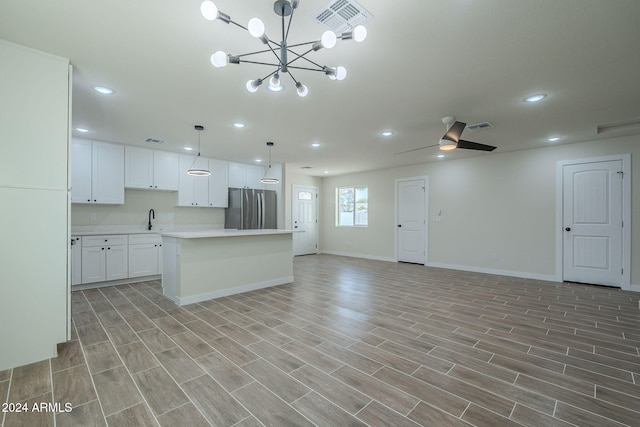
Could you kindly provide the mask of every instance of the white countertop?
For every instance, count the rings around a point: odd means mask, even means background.
[[[196,232],[209,231],[224,231],[221,225],[213,227],[210,225],[197,224],[174,226],[176,225],[153,224],[152,230],[147,230],[146,226],[137,226],[133,225],[123,226],[72,226],[71,231],[72,236],[114,235],[127,234],[160,234],[163,232],[183,232],[192,231]]]
[[[276,235],[281,234],[291,234],[299,230],[279,229],[256,229],[248,230],[226,229],[211,229],[209,230],[179,231],[156,231],[156,234],[166,237],[171,237],[187,239],[198,238],[236,237],[245,236]]]

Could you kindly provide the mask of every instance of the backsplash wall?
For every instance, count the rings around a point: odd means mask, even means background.
[[[139,226],[144,227],[148,222],[148,211],[153,208],[155,212],[154,228],[164,226],[172,227],[173,226],[203,224],[210,225],[214,228],[224,228],[225,208],[203,208],[179,207],[175,206],[177,201],[177,192],[141,190],[126,189],[125,194],[125,205],[71,204],[71,226]],[[93,214],[95,214],[95,220],[91,220]]]

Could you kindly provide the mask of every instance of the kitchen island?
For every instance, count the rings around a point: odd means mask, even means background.
[[[163,265],[162,282],[164,294],[179,305],[189,304],[211,299],[292,282],[293,272],[292,230],[213,230],[170,232],[159,232],[163,240]]]

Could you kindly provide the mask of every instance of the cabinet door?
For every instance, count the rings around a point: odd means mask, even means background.
[[[209,207],[220,207],[224,208],[228,207],[228,162],[214,159],[209,159],[209,167],[211,174],[209,178]]]
[[[179,188],[179,155],[176,153],[154,150],[153,161],[153,172],[154,188],[164,190],[177,191]]]
[[[73,138],[71,145],[71,203],[91,203],[91,197],[92,143],[88,140]]]
[[[105,281],[123,279],[128,278],[128,246],[123,245],[119,246],[106,246],[106,268]]]
[[[194,156],[179,155],[179,178],[178,201],[178,206],[194,206],[195,194],[195,190],[194,177],[187,175],[187,171],[192,165],[194,160]]]
[[[125,188],[131,188],[146,189],[153,188],[154,162],[154,151],[149,149],[127,146],[125,149]]]
[[[113,144],[93,141],[92,150],[92,200],[95,203],[108,204],[124,204],[124,146]]]
[[[207,207],[209,203],[209,177],[204,176],[197,176],[192,178],[195,184],[194,193],[195,197],[194,201],[196,206],[203,207]],[[195,165],[196,168],[205,169],[209,169],[209,162],[207,158],[199,157],[197,158]]]
[[[106,273],[106,247],[82,247],[82,283],[88,283],[104,281]]]
[[[265,174],[266,168],[261,166],[255,165],[246,165],[246,184],[248,188],[259,189],[264,189],[264,185],[261,181]]]
[[[143,244],[129,245],[129,251],[128,255],[129,261],[129,277],[136,277],[154,275],[159,273],[158,264],[159,260],[158,256],[159,248],[159,244],[149,243],[147,244]]]
[[[241,163],[232,162],[228,162],[228,186],[231,188],[245,188],[246,184],[246,165]]]

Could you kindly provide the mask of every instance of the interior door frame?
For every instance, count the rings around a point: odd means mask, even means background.
[[[563,192],[564,180],[563,170],[564,166],[620,160],[622,164],[623,179],[622,184],[622,208],[623,222],[624,226],[622,232],[622,266],[623,270],[621,290],[631,290],[631,154],[616,155],[569,160],[557,161],[556,166],[556,277],[559,282],[564,281],[563,260],[563,238],[564,234],[563,227],[563,208],[564,196]]]
[[[424,231],[425,236],[424,249],[425,253],[424,260],[424,266],[428,266],[429,254],[428,242],[429,232],[429,213],[428,209],[429,199],[429,176],[418,176],[416,177],[399,178],[395,180],[394,188],[395,196],[394,223],[394,246],[395,262],[399,262],[398,249],[398,227],[397,227],[399,215],[398,216],[399,204],[399,186],[400,182],[418,180],[423,179],[425,184],[424,215],[425,226]]]

